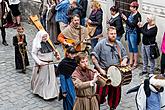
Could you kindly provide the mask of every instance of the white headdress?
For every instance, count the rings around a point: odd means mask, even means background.
[[[153,75],[150,79],[150,84],[151,84],[155,86],[165,87],[165,77],[164,77],[160,75],[159,76],[157,75]],[[161,78],[160,79],[160,77],[161,77]]]
[[[32,51],[36,49],[40,49],[41,48],[41,44],[42,38],[46,33],[47,37],[47,40],[49,36],[47,32],[43,30],[40,30],[36,35],[33,41]]]

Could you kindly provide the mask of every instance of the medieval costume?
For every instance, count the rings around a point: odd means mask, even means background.
[[[73,83],[71,77],[71,76],[77,65],[75,59],[67,58],[67,57],[63,59],[59,64],[57,69],[57,73],[58,73],[60,77],[61,87],[61,94],[66,94],[66,97],[63,97],[63,106],[64,110],[72,110],[73,108],[73,107],[75,100],[76,96]]]
[[[84,40],[86,36],[87,38],[87,35],[88,37],[86,28],[82,26],[76,27],[71,23],[72,24],[68,25],[66,29],[64,29],[58,37],[58,40],[63,43],[66,37],[67,38],[74,39],[75,41]]]
[[[35,63],[32,74],[31,85],[32,91],[34,94],[38,94],[40,96],[44,98],[42,99],[51,99],[57,97],[59,93],[57,81],[56,77],[55,72],[53,61],[54,57],[53,50],[49,43],[46,41],[47,42],[43,42],[42,37],[46,35],[48,36],[48,33],[45,31],[39,31],[33,41],[32,54],[33,60],[34,58]]]
[[[164,77],[160,75],[153,75],[151,78],[147,79],[144,80],[144,83],[139,86],[136,87],[130,90],[129,89],[129,93],[131,92],[135,92],[137,89],[136,101],[137,109],[140,110],[160,110],[165,107],[165,102],[164,97],[165,99],[165,93],[164,89],[165,85],[165,77]]]
[[[58,41],[60,41],[63,45],[65,41],[66,43],[66,39],[72,39],[74,41],[73,45],[76,46],[74,45],[79,43],[77,42],[83,41],[88,37],[86,28],[83,26],[79,25],[78,27],[74,26],[74,25],[71,21],[70,25],[67,26],[58,36]],[[86,45],[81,45],[81,49],[77,51],[82,51],[86,49]],[[67,43],[69,43],[68,41]]]
[[[72,78],[73,82],[75,86],[76,95],[77,97],[74,105],[73,110],[99,110],[99,105],[97,97],[95,93],[95,86],[91,86],[90,82],[94,77],[94,73],[88,69],[83,70],[82,68],[78,66],[74,72],[73,71]]]
[[[22,72],[25,72],[26,66],[30,65],[29,64],[27,53],[26,46],[27,46],[26,37],[23,33],[23,35],[19,35],[19,34],[13,37],[13,44],[15,47],[15,63],[16,69],[22,69]],[[19,44],[19,42],[24,42],[21,44]]]
[[[46,21],[46,25],[47,23],[46,28],[46,29],[48,33],[50,36],[51,41],[54,43],[59,43],[57,41],[57,37],[60,31],[58,23],[55,21],[56,10],[55,9],[56,3],[51,3],[50,1],[49,6],[47,12]]]

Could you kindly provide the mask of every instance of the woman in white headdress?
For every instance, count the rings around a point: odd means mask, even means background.
[[[47,99],[51,99],[57,97],[59,93],[56,76],[55,74],[53,61],[54,57],[54,52],[52,46],[47,42],[49,34],[45,31],[39,31],[36,35],[36,36],[33,41],[32,52],[32,56],[35,62],[35,63],[32,74],[31,85],[32,91],[33,93],[38,95],[42,97],[47,100]],[[59,58],[59,54],[56,50],[56,57],[57,59]]]
[[[153,75],[151,78],[147,79],[144,80],[144,83],[139,86],[138,85],[138,90],[136,96],[136,101],[137,109],[140,110],[165,110],[165,93],[164,89],[165,85],[165,77],[161,75]],[[131,89],[134,90],[136,89]]]

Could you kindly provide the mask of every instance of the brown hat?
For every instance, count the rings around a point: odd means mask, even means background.
[[[138,2],[134,1],[129,5],[133,7],[138,7],[139,6]]]

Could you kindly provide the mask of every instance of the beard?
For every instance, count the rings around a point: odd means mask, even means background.
[[[71,26],[77,29],[80,28],[80,24],[78,23],[71,23]]]
[[[114,37],[110,38],[109,39],[110,42],[115,42],[116,40],[116,38]]]
[[[80,24],[76,23],[74,25],[75,28],[79,28],[80,26]]]

